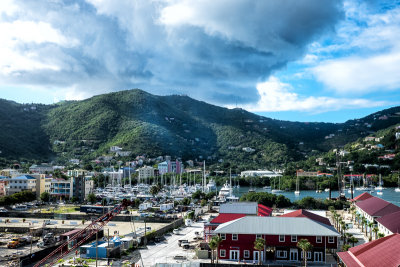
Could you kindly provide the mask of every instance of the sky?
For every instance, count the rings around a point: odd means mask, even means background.
[[[156,95],[184,94],[199,100],[230,108],[239,107],[267,117],[295,121],[343,122],[349,119],[359,118],[383,109],[400,105],[400,1],[358,0],[331,1],[311,0],[278,0],[274,1],[254,0],[79,0],[0,0],[0,97],[22,103],[54,103],[64,100],[82,100],[95,95],[129,89],[139,88]]]

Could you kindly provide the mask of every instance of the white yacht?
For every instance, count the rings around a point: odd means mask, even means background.
[[[216,184],[214,180],[212,179],[210,179],[206,186],[206,191],[208,192],[212,192],[216,190]]]

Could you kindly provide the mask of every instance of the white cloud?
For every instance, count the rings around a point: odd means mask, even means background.
[[[267,112],[290,111],[301,111],[315,113],[345,109],[362,108],[386,105],[389,103],[382,101],[372,101],[365,99],[331,98],[333,97],[317,97],[311,96],[305,97],[293,92],[293,89],[291,85],[282,82],[277,77],[272,76],[265,82],[257,84],[257,89],[261,99],[254,105],[247,105],[242,107],[253,112]]]
[[[368,93],[372,91],[393,90],[400,88],[400,51],[365,58],[353,57],[326,61],[315,67],[313,71],[317,79],[337,92],[343,94],[361,94]]]

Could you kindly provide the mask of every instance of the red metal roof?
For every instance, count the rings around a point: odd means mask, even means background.
[[[389,214],[388,214],[376,220],[378,222],[388,229],[393,233],[400,233],[400,211]]]
[[[261,204],[258,204],[258,212],[257,216],[271,216],[273,209],[268,207]]]
[[[381,217],[388,214],[395,212],[400,211],[400,207],[397,206],[380,198],[376,197],[372,197],[367,199],[360,202],[357,202],[355,205],[362,209],[365,212],[371,216],[377,217]]]
[[[372,195],[366,192],[365,192],[361,194],[356,197],[355,197],[351,200],[356,201],[362,201],[370,198],[373,197]]]
[[[220,214],[215,218],[211,221],[209,222],[212,224],[220,224],[224,223],[241,218],[247,215],[245,214],[235,214],[227,213],[224,213]]]
[[[400,266],[400,234],[393,234],[349,249],[349,251],[345,252],[341,252],[337,253],[340,258],[345,264],[347,267],[366,266],[364,267],[375,266]]]
[[[295,211],[279,216],[282,217],[305,217],[310,219],[314,221],[320,222],[327,225],[331,226],[331,224],[328,218],[321,216],[318,215],[308,211],[306,210],[300,209]]]

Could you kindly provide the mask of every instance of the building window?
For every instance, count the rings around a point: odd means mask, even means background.
[[[244,258],[249,258],[250,256],[250,251],[248,250],[244,250]]]
[[[262,235],[258,234],[256,235],[256,239],[261,238],[262,238]]]
[[[291,242],[297,242],[297,235],[292,235],[291,238]]]
[[[238,240],[238,235],[236,234],[232,234],[232,240]]]
[[[281,250],[277,250],[276,254],[277,252],[277,258],[287,258],[287,251]]]
[[[330,236],[328,238],[328,243],[334,243],[334,237]]]
[[[222,240],[226,240],[226,234],[220,234]]]
[[[279,235],[279,242],[285,242],[285,236],[283,235]]]
[[[220,257],[222,257],[222,258],[226,256],[226,250],[222,249],[220,251]]]
[[[307,251],[307,259],[311,259],[311,255],[312,255],[311,251]],[[303,255],[303,251],[301,251],[301,258],[303,259],[304,258]]]
[[[322,243],[322,236],[316,236],[316,243]]]

